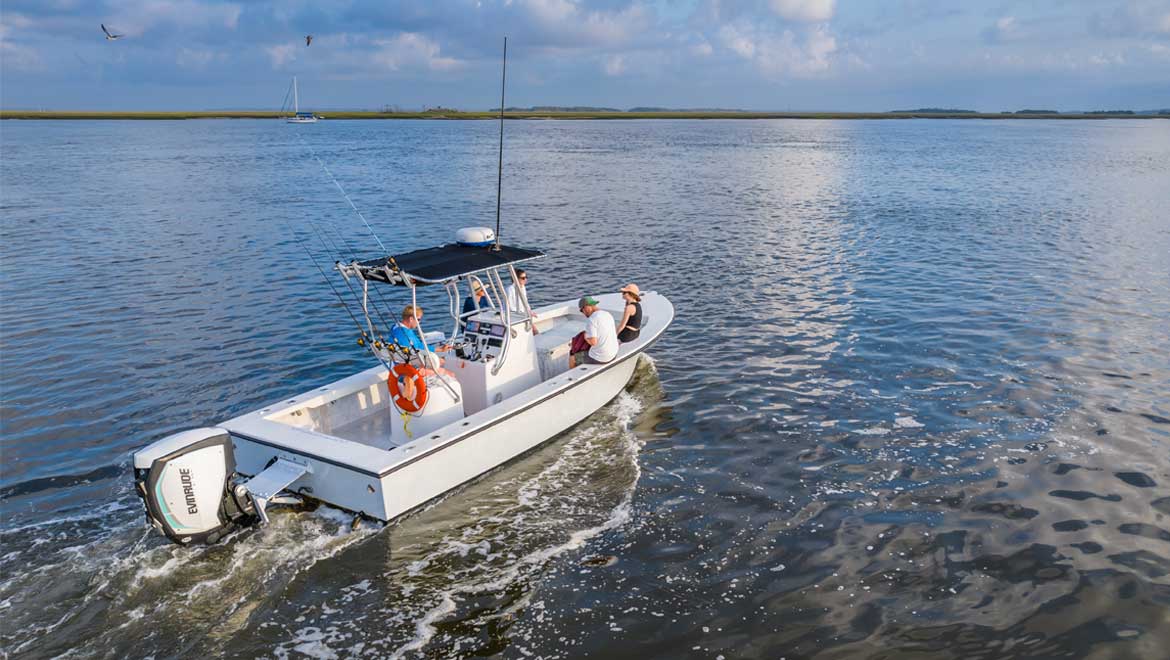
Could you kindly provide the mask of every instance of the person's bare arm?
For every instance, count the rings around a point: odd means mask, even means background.
[[[619,333],[626,329],[627,324],[634,311],[633,305],[627,304],[625,308],[623,316],[621,322],[618,324],[617,331]]]

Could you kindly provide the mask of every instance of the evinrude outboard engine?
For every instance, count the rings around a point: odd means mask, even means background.
[[[214,543],[233,530],[257,522],[256,512],[247,490],[238,480],[231,437],[226,430],[218,428],[200,428],[171,435],[137,452],[134,456],[136,488],[145,503],[148,521],[176,543],[187,545],[193,542]]]

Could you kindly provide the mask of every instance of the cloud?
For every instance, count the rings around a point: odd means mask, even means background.
[[[1021,38],[1022,35],[1019,24],[1015,16],[1002,16],[996,20],[994,24],[985,28],[981,33],[985,42],[990,43],[1001,43]]]
[[[516,5],[539,34],[538,41],[554,43],[560,46],[593,47],[626,44],[654,28],[653,13],[640,3],[636,2],[620,9],[586,9],[577,3],[566,0],[517,0]]]
[[[181,67],[192,69],[204,69],[210,64],[217,61],[221,62],[227,60],[227,54],[205,49],[196,49],[184,47],[179,49],[176,55],[176,63]]]
[[[461,67],[464,63],[457,59],[441,55],[441,50],[438,43],[421,34],[405,32],[388,39],[376,39],[372,41],[376,48],[371,60],[382,68],[397,71],[406,68],[422,68],[434,71],[448,71]]]
[[[0,14],[0,61],[5,67],[16,71],[29,72],[40,70],[44,68],[44,62],[39,52],[34,48],[11,40],[11,36],[33,26],[33,21],[22,14],[10,13]]]
[[[296,59],[298,50],[299,43],[295,42],[293,43],[280,44],[266,47],[263,49],[269,58],[274,69],[282,68],[289,63]]]
[[[1113,66],[1125,64],[1125,59],[1123,55],[1116,53],[1096,53],[1088,57],[1088,63],[1095,66]]]
[[[835,0],[770,0],[770,7],[775,14],[788,21],[811,23],[827,22],[832,19],[835,11]]]
[[[105,24],[116,26],[118,30],[130,37],[142,36],[151,30],[161,28],[178,28],[182,29],[205,28],[237,30],[242,9],[240,5],[232,3],[210,3],[193,0],[131,0],[117,3],[117,9]]]
[[[1166,0],[1003,0],[987,6],[962,0],[896,0],[888,3],[811,0],[351,0],[340,2],[268,0],[0,0],[0,69],[4,104],[88,106],[96,96],[77,83],[104,75],[103,92],[122,102],[153,107],[250,106],[271,102],[272,87],[294,72],[337,107],[361,107],[382,102],[386,87],[361,82],[394,79],[395,101],[407,106],[425,103],[480,108],[485,102],[475,81],[497,79],[501,33],[509,34],[509,92],[534,105],[553,104],[776,107],[777,103],[844,109],[899,107],[908,97],[930,105],[950,98],[1001,98],[1047,84],[1063,99],[1090,90],[1113,103],[1166,96],[1166,64],[1170,59],[1170,2]],[[105,42],[97,25],[102,22],[131,36],[124,41]],[[311,33],[317,37],[307,49],[302,36]],[[1070,107],[1089,107],[1092,103],[1069,100]],[[165,95],[150,86],[167,84]],[[210,101],[209,88],[223,98]],[[942,90],[942,98],[922,98]]]
[[[721,27],[718,34],[724,46],[741,57],[749,60],[754,59],[756,51],[756,39],[754,35],[746,31],[742,30],[734,25],[729,24]]]
[[[625,72],[626,68],[625,59],[623,55],[610,55],[605,58],[603,69],[607,76],[618,76]]]
[[[787,76],[803,78],[816,77],[827,73],[831,69],[832,59],[838,48],[836,37],[822,24],[803,31],[803,39],[790,28],[777,32],[742,22],[722,26],[717,34],[727,49],[742,58],[753,62],[761,72],[773,78]]]
[[[1113,11],[1104,13],[1096,12],[1090,15],[1088,21],[1090,32],[1098,35],[1110,37],[1137,37],[1170,38],[1170,8],[1167,3],[1147,0],[1131,0],[1115,7]]]

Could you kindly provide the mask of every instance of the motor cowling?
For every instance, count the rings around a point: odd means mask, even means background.
[[[201,428],[181,432],[162,439],[136,452],[134,458],[136,489],[144,501],[148,521],[176,543],[186,545],[197,542],[214,543],[239,526],[254,523],[254,511],[244,489],[238,486],[232,440],[228,431],[218,428]]]

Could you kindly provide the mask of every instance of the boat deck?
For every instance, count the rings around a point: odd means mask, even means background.
[[[331,434],[337,437],[381,449],[389,450],[398,446],[392,439],[391,415],[395,412],[388,407],[374,410],[371,414],[339,427],[332,429]]]

